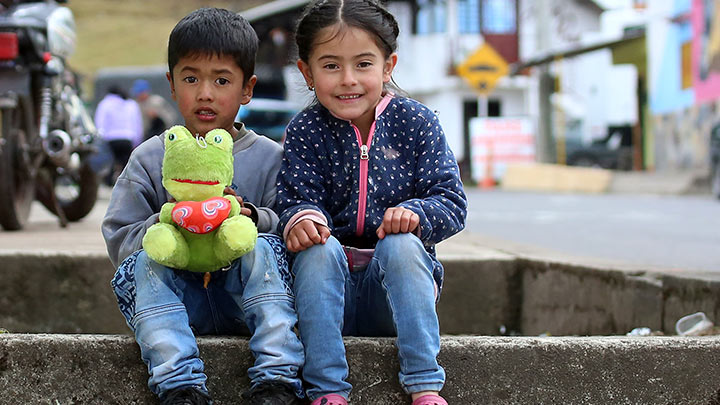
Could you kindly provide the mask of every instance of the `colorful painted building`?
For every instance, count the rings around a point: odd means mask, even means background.
[[[659,170],[680,170],[707,169],[709,165],[711,128],[720,122],[720,22],[720,4],[713,0],[648,0],[646,6],[648,18],[648,87],[652,149],[649,167]]]

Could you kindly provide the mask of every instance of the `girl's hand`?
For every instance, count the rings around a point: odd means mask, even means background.
[[[236,199],[241,207],[240,214],[243,215],[250,217],[252,213],[251,209],[249,208],[244,207],[242,197],[236,195],[236,193],[233,189],[229,187],[225,187],[224,192],[225,195],[233,195]]]
[[[304,219],[293,226],[288,234],[286,241],[286,245],[289,251],[297,253],[317,244],[324,244],[330,235],[331,234],[328,227],[308,219]]]
[[[419,216],[411,210],[401,207],[391,207],[386,210],[381,225],[377,228],[376,233],[379,239],[383,239],[387,234],[408,233],[414,233],[419,225]]]

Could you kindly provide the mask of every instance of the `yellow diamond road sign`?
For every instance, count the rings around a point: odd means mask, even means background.
[[[464,61],[457,69],[458,74],[462,77],[474,88],[482,94],[489,94],[495,86],[498,80],[509,73],[508,63],[488,44],[486,43],[481,46]]]

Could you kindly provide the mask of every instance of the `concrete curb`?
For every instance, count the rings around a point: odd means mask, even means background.
[[[505,334],[530,335],[622,335],[641,325],[668,334],[674,334],[674,324],[682,316],[702,310],[714,321],[720,320],[720,279],[685,274],[675,275],[645,271],[598,268],[584,265],[528,258],[517,258],[502,254],[481,256],[463,256],[441,257],[446,269],[445,286],[438,307],[442,334],[494,335]],[[0,327],[12,332],[29,333],[81,333],[130,334],[117,306],[116,299],[109,285],[115,271],[106,256],[98,255],[0,255]]]
[[[689,313],[702,310],[715,321],[720,314],[720,280],[706,275],[679,275],[601,268],[486,252],[479,254],[440,257],[446,268],[445,291],[438,307],[443,337],[439,359],[449,375],[443,394],[454,404],[720,404],[720,337],[689,338],[671,337],[561,337],[557,335],[623,334],[639,325],[672,334],[675,320]],[[109,284],[114,270],[105,255],[25,254],[0,254],[0,327],[16,332],[95,333],[104,334],[0,334],[0,404],[32,403],[53,404],[143,404],[156,402],[146,385],[148,369],[141,363],[139,350],[119,312]],[[348,338],[346,344],[351,371],[349,379],[355,386],[351,399],[355,404],[387,404],[410,403],[397,383],[398,362],[392,338]],[[238,403],[241,393],[248,388],[247,370],[254,362],[244,337],[200,337],[199,342],[211,389],[218,404]],[[497,335],[500,331],[529,335],[548,333],[555,337],[467,337],[448,334]]]
[[[443,395],[453,404],[715,404],[720,386],[720,339],[713,337],[689,338],[665,337],[556,337],[552,338],[508,337],[443,337],[439,361],[446,368],[447,380]],[[139,350],[132,338],[124,336],[92,335],[2,334],[0,340],[0,403],[103,404],[150,404],[156,402],[146,386],[147,370],[140,361]],[[410,403],[398,385],[396,352],[391,339],[348,338],[346,344],[351,373],[348,380],[355,386],[350,400],[356,404],[393,404]],[[247,369],[253,362],[245,338],[203,337],[198,340],[209,378],[208,385],[218,405],[237,403],[242,392],[248,388]]]

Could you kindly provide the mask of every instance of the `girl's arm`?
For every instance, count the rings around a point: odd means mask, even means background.
[[[286,238],[290,229],[299,221],[309,217],[315,222],[332,229],[331,218],[325,209],[326,193],[323,180],[324,176],[322,172],[323,163],[318,158],[323,151],[318,151],[315,146],[321,143],[317,141],[313,144],[310,131],[305,132],[298,130],[297,117],[288,125],[284,147],[283,160],[277,179],[277,209],[280,214],[278,232]]]
[[[402,202],[399,206],[412,210],[419,216],[420,239],[427,244],[435,244],[464,229],[467,210],[467,202],[460,177],[457,162],[447,143],[444,133],[436,115],[428,111],[429,116],[423,127],[419,128],[420,135],[416,149],[417,160],[415,185],[418,197]]]

